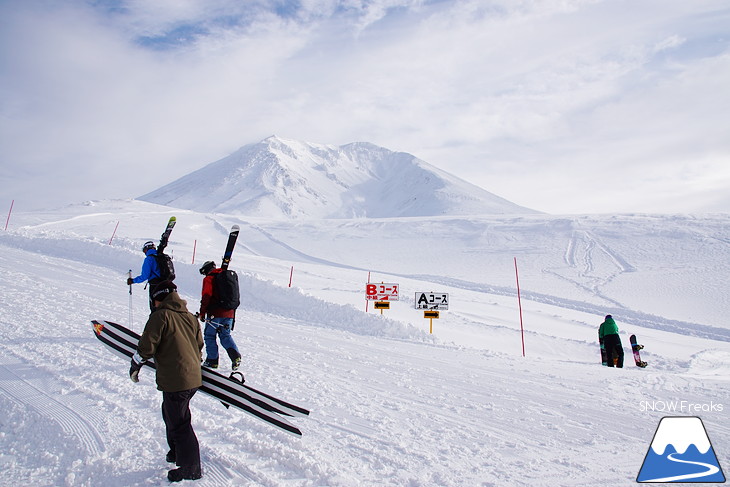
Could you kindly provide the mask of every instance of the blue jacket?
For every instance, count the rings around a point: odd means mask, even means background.
[[[131,280],[135,283],[139,283],[152,280],[160,277],[159,268],[155,257],[157,253],[156,249],[151,249],[146,252],[146,256],[143,262],[141,274]]]

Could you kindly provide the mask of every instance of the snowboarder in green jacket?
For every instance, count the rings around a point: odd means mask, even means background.
[[[607,363],[607,367],[614,367],[614,356],[617,357],[616,367],[621,368],[623,367],[624,353],[621,341],[619,335],[619,330],[617,325],[611,315],[609,313],[605,318],[599,329],[599,341],[603,342],[606,353]]]

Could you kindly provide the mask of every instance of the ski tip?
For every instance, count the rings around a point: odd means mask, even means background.
[[[94,330],[97,336],[101,335],[102,332],[104,328],[104,324],[102,322],[95,320],[91,320],[91,323]]]
[[[235,224],[231,227],[231,232],[235,232],[240,231],[240,229],[239,225]]]

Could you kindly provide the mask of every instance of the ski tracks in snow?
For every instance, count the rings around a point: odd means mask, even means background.
[[[73,438],[77,439],[82,449],[91,455],[100,455],[105,449],[104,440],[95,425],[103,422],[102,416],[90,402],[86,396],[75,391],[68,393],[58,393],[53,391],[55,384],[48,380],[47,372],[24,361],[11,358],[6,357],[0,365],[0,392],[17,403],[34,410],[46,419],[57,423],[64,433]]]
[[[586,230],[574,229],[567,243],[563,258],[564,262],[570,271],[577,271],[577,276],[571,276],[572,272],[566,272],[560,269],[544,269],[544,272],[571,283],[577,288],[585,291],[613,305],[624,308],[619,302],[607,296],[600,290],[609,284],[617,277],[622,274],[636,270],[628,261],[590,232]]]
[[[67,380],[58,373],[64,366],[47,367],[33,365],[3,345],[0,363],[0,407],[4,412],[2,433],[0,437],[0,465],[13,466],[12,486],[24,479],[33,485],[93,486],[98,485],[119,486],[150,485],[150,479],[158,478],[164,482],[166,470],[175,467],[164,462],[165,443],[163,422],[159,414],[160,397],[154,386],[154,377],[149,373],[142,379],[148,383],[139,387],[127,384],[123,374],[127,367],[113,355],[108,355],[111,372],[99,373],[97,387],[84,381]],[[203,487],[234,485],[278,485],[275,481],[231,460],[237,454],[221,454],[201,441],[201,453],[205,477],[197,484]],[[219,404],[196,397],[193,404],[194,422],[203,422],[209,407],[217,408]],[[119,398],[120,388],[132,391],[128,396],[130,404],[121,405],[106,398]],[[23,438],[23,449],[13,448],[15,435]],[[105,478],[99,478],[99,471],[106,472]],[[45,484],[49,478],[55,478],[52,484]],[[204,428],[198,436],[208,434]],[[64,444],[62,451],[57,448],[58,444]]]

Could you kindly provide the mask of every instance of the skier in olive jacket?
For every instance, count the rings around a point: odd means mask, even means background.
[[[606,352],[607,364],[608,367],[614,367],[614,355],[618,358],[616,367],[621,368],[623,367],[624,353],[621,341],[619,335],[618,327],[610,314],[605,317],[604,322],[600,325],[599,332],[599,341],[603,339],[604,348]]]
[[[168,480],[173,481],[201,478],[199,443],[192,426],[189,401],[202,385],[201,366],[203,339],[197,319],[187,309],[186,302],[179,297],[175,284],[170,281],[165,281],[155,286],[152,294],[156,308],[147,321],[131,363],[130,374],[131,381],[138,382],[139,371],[145,361],[154,358],[156,369],[156,380],[158,388],[163,393],[162,414],[166,427],[167,440],[170,450],[167,455],[167,461],[171,463],[175,462],[180,468],[168,471]]]

